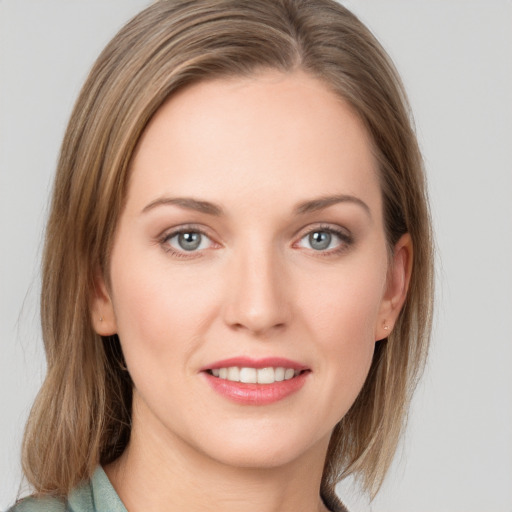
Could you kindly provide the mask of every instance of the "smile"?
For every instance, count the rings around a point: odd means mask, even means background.
[[[298,376],[302,371],[291,368],[279,367],[267,367],[263,368],[243,367],[232,366],[228,367],[223,367],[210,370],[211,374],[215,377],[233,382],[238,382],[250,384],[271,384],[278,382],[286,381]]]
[[[271,357],[257,360],[245,357],[237,357],[217,362],[204,368],[200,371],[213,391],[227,399],[238,404],[258,406],[268,405],[282,400],[300,391],[307,381],[312,369],[289,359]]]

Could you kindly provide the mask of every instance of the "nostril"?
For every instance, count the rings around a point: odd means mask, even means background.
[[[289,305],[285,295],[286,288],[277,277],[269,274],[269,270],[255,268],[251,267],[250,273],[240,271],[235,273],[241,278],[232,281],[227,292],[224,313],[224,320],[231,328],[237,331],[245,330],[260,335],[270,331],[283,330],[289,322]]]
[[[268,325],[262,324],[257,325],[254,323],[242,323],[238,322],[230,325],[231,328],[236,331],[248,331],[257,335],[265,335],[272,332],[277,331],[283,331],[286,327],[286,323],[282,322],[277,323],[273,325],[272,324]]]

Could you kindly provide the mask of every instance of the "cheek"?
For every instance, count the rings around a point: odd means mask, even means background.
[[[323,278],[317,277],[309,283],[309,289],[315,289],[316,293],[302,294],[302,309],[305,313],[305,321],[306,327],[314,338],[323,356],[320,360],[321,369],[320,374],[329,380],[330,399],[338,403],[344,414],[359,392],[365,380],[371,364],[375,346],[375,326],[378,321],[380,308],[386,277],[386,265],[376,258],[371,264],[349,266]]]
[[[334,336],[356,344],[360,341],[368,339],[373,342],[374,330],[379,314],[382,299],[384,294],[387,268],[385,262],[378,258],[368,258],[368,261],[358,261],[357,264],[340,267],[329,273],[317,273],[312,277],[307,277],[307,281],[300,287],[303,291],[299,292],[302,304],[301,309],[307,313],[312,325],[316,325],[320,335],[320,339],[330,339]]]
[[[350,294],[346,296],[341,296],[320,311],[317,317],[322,320],[318,323],[323,326],[318,333],[318,339],[322,349],[333,363],[329,367],[328,372],[334,380],[342,380],[344,389],[352,393],[351,388],[357,391],[362,385],[369,369],[375,346],[374,333],[374,325],[377,307],[371,298],[363,295]]]
[[[203,319],[211,307],[209,293],[198,293],[193,282],[180,272],[171,272],[160,262],[147,262],[142,266],[132,258],[126,258],[118,265],[112,269],[112,282],[116,284],[113,293],[113,300],[118,332],[128,365],[133,361],[137,367],[148,368],[151,362],[160,361],[167,366],[173,364],[177,359],[168,355],[184,354],[191,352],[197,342],[200,325],[199,319]]]
[[[113,300],[118,332],[126,362],[136,387],[147,392],[153,387],[169,389],[178,384],[178,375],[194,377],[194,355],[204,342],[212,323],[218,318],[223,286],[223,274],[218,268],[212,269],[207,266],[195,265],[188,262],[170,264],[164,252],[143,250],[129,244],[123,248],[119,243],[112,257],[111,274],[113,289]]]

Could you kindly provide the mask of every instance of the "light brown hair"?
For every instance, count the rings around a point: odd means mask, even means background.
[[[415,253],[408,296],[392,334],[377,344],[369,375],[354,405],[335,428],[328,451],[322,483],[323,493],[332,492],[336,481],[352,473],[361,478],[369,493],[375,494],[392,460],[405,420],[412,393],[425,361],[431,327],[433,292],[433,249],[424,172],[406,97],[395,68],[373,35],[354,15],[333,0],[161,0],[140,13],[119,32],[98,58],[78,98],[64,139],[57,171],[43,257],[41,308],[43,334],[47,358],[47,376],[31,412],[24,437],[23,468],[36,493],[66,495],[72,487],[91,476],[97,464],[108,464],[121,454],[129,441],[132,389],[117,337],[102,338],[96,334],[91,324],[90,300],[96,272],[101,271],[108,280],[109,257],[114,233],[126,196],[132,155],[142,133],[155,112],[176,90],[202,80],[249,75],[268,67],[286,73],[299,69],[317,78],[351,105],[370,133],[379,164],[388,244],[391,249],[403,233],[410,232]]]

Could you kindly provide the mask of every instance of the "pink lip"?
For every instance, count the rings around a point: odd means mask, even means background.
[[[219,361],[204,367],[199,371],[203,371],[227,367],[247,367],[259,369],[269,367],[277,367],[292,368],[301,371],[307,369],[307,366],[301,364],[292,360],[286,359],[285,358],[271,357],[259,359],[254,359],[247,357],[236,357]]]
[[[244,357],[239,357],[219,361],[200,370],[212,389],[224,397],[239,404],[248,405],[266,405],[274,403],[287,397],[297,392],[303,387],[310,372],[307,367],[291,360],[280,358],[266,358],[256,360]],[[257,368],[274,367],[279,367],[292,368],[303,372],[291,379],[270,384],[251,384],[236,382],[218,378],[209,373],[208,370],[232,366]]]

